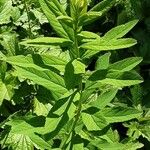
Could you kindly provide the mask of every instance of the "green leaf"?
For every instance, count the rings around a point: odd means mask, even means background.
[[[71,17],[67,16],[58,16],[57,18],[58,20],[62,20],[66,21],[66,20],[71,23],[73,22],[73,19]]]
[[[29,10],[32,11],[36,18],[37,19],[39,20],[40,24],[48,23],[48,21],[44,14],[40,11],[42,10],[35,9],[31,10],[33,9]],[[15,15],[16,15],[16,14],[15,13]]]
[[[109,61],[111,54],[112,53],[107,53],[99,57],[97,61],[96,60],[96,65],[95,69],[98,70],[100,70],[107,69],[109,65]]]
[[[116,143],[120,141],[120,137],[118,131],[116,130],[114,130],[110,128],[106,133],[105,131],[105,134],[100,136],[100,138],[103,140],[101,141],[105,140],[109,143]]]
[[[4,99],[9,100],[11,99],[11,96],[9,94],[9,90],[6,88],[8,88],[0,79],[0,107],[1,105],[2,104]]]
[[[131,21],[127,23],[116,27],[112,29],[105,34],[103,38],[109,40],[118,39],[116,38],[121,38],[129,32],[138,22],[138,20],[135,20]]]
[[[65,84],[68,90],[75,88],[75,86],[79,85],[80,80],[81,82],[81,77],[79,73],[83,72],[83,66],[78,62],[80,61],[75,60],[72,62],[71,60],[66,66],[64,75],[65,83]],[[73,63],[74,61],[74,65]]]
[[[95,146],[99,148],[101,149],[99,150],[126,150],[124,149],[131,150],[137,150],[138,148],[142,148],[143,146],[143,144],[138,142],[130,142],[125,144],[117,142],[113,143],[110,143],[103,141],[104,142],[100,141],[101,142],[97,141],[92,141],[91,143]]]
[[[130,90],[132,97],[132,102],[134,106],[139,106],[137,105],[142,104],[142,100],[144,95],[144,91],[141,85],[136,85],[132,87],[131,86]]]
[[[68,93],[68,90],[66,89],[64,81],[62,77],[55,73],[49,70],[45,70],[43,71],[28,67],[28,68],[19,67],[15,66],[14,68],[15,68],[17,72],[17,76],[22,77],[26,79],[30,79],[31,80],[35,83],[41,85],[45,87],[51,91],[54,97],[59,98],[65,94],[66,93]]]
[[[86,43],[81,45],[80,48],[87,49],[87,50],[83,55],[82,57],[84,58],[89,57],[101,51],[115,50],[119,49],[128,48],[136,44],[137,43],[136,40],[129,38],[123,38],[125,39],[120,39],[116,40],[108,41],[102,39],[96,40],[94,40],[91,42]]]
[[[108,125],[106,121],[102,115],[91,114],[83,112],[81,113],[82,119],[82,120],[84,124],[89,131],[92,131],[101,130]]]
[[[30,46],[43,47],[47,46],[50,47],[51,45],[56,46],[60,46],[65,47],[70,45],[73,43],[69,40],[64,38],[50,37],[39,37],[41,38],[37,38],[32,40],[27,40],[23,42],[19,43],[22,45]]]
[[[99,70],[95,72],[88,78],[88,79],[85,86],[89,91],[89,89],[100,88],[103,84],[103,86],[110,85],[114,87],[115,88],[121,88],[127,86],[129,86],[141,83],[142,82],[144,81],[142,79],[140,75],[135,72],[107,72],[107,70]]]
[[[79,17],[79,26],[87,25],[87,24],[91,23],[98,18],[102,16],[102,12],[100,12],[90,11],[86,13]]]
[[[32,123],[32,119],[33,119],[34,123],[33,121],[34,126],[33,126],[28,123],[22,118],[20,116],[20,119],[14,119],[8,122],[7,121],[7,125],[10,125],[11,127],[11,129],[10,134],[14,136],[18,135],[18,134],[22,136],[22,137],[26,137],[32,144],[33,145],[37,148],[44,149],[49,149],[51,148],[50,145],[39,136],[34,133],[37,133],[41,131],[43,131],[43,135],[44,133],[44,131],[47,130],[46,125],[44,127],[40,126],[39,127],[40,123],[43,123],[43,119],[39,117],[38,117],[34,119],[34,118],[29,119]],[[50,125],[50,122],[48,122],[49,124],[49,128],[51,125],[51,128],[53,124],[52,120]],[[55,120],[57,119],[53,119],[53,121],[57,121],[54,124],[56,125],[58,121]],[[13,142],[13,144],[16,143],[16,138]],[[48,119],[47,117],[45,125],[47,123]],[[36,127],[35,125],[36,123]]]
[[[41,115],[46,117],[47,116],[49,112],[51,107],[53,107],[49,104],[45,104],[41,102],[36,98],[34,98],[33,107],[33,112],[38,116],[40,116]]]
[[[22,67],[22,66],[25,67],[29,67],[39,70],[44,71],[42,70],[47,70],[48,68],[46,66],[50,66],[55,68],[62,72],[64,72],[65,68],[65,66],[67,63],[65,59],[62,59],[58,57],[44,54],[39,55],[37,54],[31,54],[33,55],[29,55],[25,56],[21,55],[9,57],[3,57],[1,60],[5,61],[11,64],[12,65],[14,65]],[[43,67],[44,65],[45,65],[45,67]]]
[[[108,0],[103,0],[103,1],[99,3],[96,5],[86,13],[83,14],[80,18],[80,25],[85,25],[89,24],[98,19],[102,16],[108,11],[109,11],[114,4],[115,4],[116,0],[110,0],[112,1]]]
[[[31,139],[26,135],[20,134],[16,134],[10,133],[7,138],[5,145],[10,145],[11,148],[17,150],[33,150],[34,148],[34,144],[36,143],[33,143]],[[37,148],[39,148],[38,146]]]
[[[73,60],[72,64],[74,68],[74,74],[81,74],[85,73],[85,67],[86,67],[83,63],[76,59],[74,60]]]
[[[92,32],[86,31],[81,31],[78,35],[79,37],[87,39],[99,39],[101,37],[99,35]]]
[[[110,123],[121,122],[127,121],[132,119],[137,118],[141,116],[142,112],[136,109],[128,107],[129,108],[123,107],[114,107],[110,108],[106,108],[102,110],[103,111],[97,113],[97,115],[100,115],[104,117],[106,121]]]
[[[142,80],[123,80],[113,79],[107,78],[98,82],[100,83],[98,84],[105,84],[114,86],[116,88],[122,88],[122,87],[134,85],[139,84],[143,82]]]
[[[47,1],[49,0],[39,0],[39,2],[43,11],[45,14],[48,20],[53,28],[61,37],[68,38],[72,40],[73,40],[73,33],[72,35],[73,31],[72,28],[71,28],[65,24],[61,22],[58,22],[60,21],[56,18],[59,16],[67,15],[65,11],[61,5],[57,0]]]
[[[101,94],[101,95],[98,96],[96,100],[90,103],[90,105],[96,107],[100,109],[102,109],[110,103],[115,96],[118,90],[114,89],[113,89],[109,91],[105,91],[107,92]]]
[[[78,143],[76,144],[73,145],[73,150],[84,150],[84,143]]]
[[[98,11],[107,12],[116,2],[116,0],[102,0],[104,1],[100,2],[93,7],[90,11]]]
[[[1,43],[6,50],[7,52],[7,56],[11,56],[15,55],[19,53],[19,48],[17,38],[15,34],[9,35],[10,34],[6,35],[1,36],[3,37],[3,41]]]
[[[142,60],[142,58],[140,57],[129,57],[131,58],[127,58],[123,60],[116,62],[115,63],[110,65],[108,69],[114,71],[119,71],[123,72],[132,70],[133,68],[139,64]]]
[[[1,105],[4,99],[8,100],[12,100],[11,99],[14,93],[14,87],[18,84],[16,82],[16,78],[9,74],[6,74],[5,79],[2,81],[0,78],[0,105]]]
[[[0,3],[0,25],[9,23],[10,21],[11,13],[12,9],[11,11],[12,5],[12,1],[10,0],[4,1],[6,0],[2,0]]]

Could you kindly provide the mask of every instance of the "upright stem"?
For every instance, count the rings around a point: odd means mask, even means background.
[[[78,46],[78,41],[77,37],[78,31],[78,23],[77,20],[74,26],[74,36],[75,42],[74,40],[75,50],[77,54],[77,57],[80,58],[80,54]]]
[[[74,133],[74,130],[78,121],[79,120],[82,106],[81,99],[79,99],[79,102],[77,106],[77,109],[74,121],[73,122],[71,127],[70,128],[69,132],[62,143],[61,142],[60,148],[63,150],[67,149],[66,148],[66,144],[72,133]],[[74,25],[74,49],[77,55],[77,58],[80,58],[80,54],[78,46],[78,41],[77,37],[78,31],[78,19],[77,17]],[[81,98],[82,90],[82,78],[81,78],[78,88],[79,94],[80,92],[80,96]]]
[[[33,38],[32,33],[30,19],[31,21],[30,16],[29,12],[30,12],[26,2],[26,0],[23,0],[26,12],[27,12],[28,22],[28,26],[29,38],[32,39]]]

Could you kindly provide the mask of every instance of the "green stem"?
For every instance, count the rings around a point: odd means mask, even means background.
[[[63,150],[67,149],[66,148],[66,144],[69,138],[74,131],[75,128],[78,121],[80,117],[81,109],[82,106],[80,100],[79,103],[77,107],[77,112],[75,116],[75,119],[71,127],[69,132],[62,143],[61,142],[60,148]]]
[[[29,7],[27,5],[26,0],[23,0],[26,12],[27,12],[28,22],[28,26],[29,38],[32,39],[33,38],[31,26],[30,20],[31,20],[29,12],[30,12]]]
[[[75,41],[74,42],[75,46],[75,50],[77,54],[77,58],[80,58],[80,54],[78,46],[78,41],[77,37],[78,31],[77,32],[78,28],[78,24],[77,26],[78,23],[75,23],[74,35]]]
[[[66,136],[62,143],[61,142],[60,148],[63,150],[67,149],[66,148],[67,141],[68,141],[71,135],[71,133],[73,137],[75,135],[73,134],[72,133],[75,133],[74,130],[78,121],[80,117],[82,107],[82,103],[80,98],[79,100],[79,102],[77,106],[77,109],[74,121],[73,121],[72,125],[69,130],[69,132]],[[78,40],[77,36],[78,32],[78,14],[75,19],[74,26],[74,50],[77,58],[80,58],[80,52],[78,46]],[[82,89],[82,78],[81,78],[78,89],[79,93],[80,93],[80,97],[81,99]]]

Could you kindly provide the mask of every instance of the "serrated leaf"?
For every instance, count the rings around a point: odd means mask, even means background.
[[[131,21],[127,23],[116,27],[112,29],[105,34],[103,38],[109,40],[111,40],[123,37],[125,35],[138,23],[138,20],[134,20],[132,21]]]
[[[43,135],[44,133],[44,131],[48,129],[46,129],[46,125],[43,127],[38,127],[32,126],[26,122],[22,119],[21,118],[19,119],[14,119],[8,122],[7,124],[11,126],[11,130],[10,134],[14,135],[19,134],[22,136],[24,136],[28,138],[36,148],[45,149],[50,149],[51,147],[50,145],[39,136],[34,133],[36,133],[42,131],[43,131]],[[58,123],[56,120],[55,125]],[[40,121],[43,121],[38,119],[40,118],[36,118]],[[13,141],[13,145],[15,142],[17,141]],[[53,123],[54,122],[51,122],[51,126]],[[53,119],[54,121],[57,119]],[[47,118],[46,122],[48,120]],[[39,125],[37,124],[36,124],[37,126]],[[36,123],[38,122],[33,122]],[[50,127],[50,124],[49,125]]]
[[[35,9],[31,10],[33,9],[29,10],[32,11],[36,18],[39,20],[40,24],[48,23],[48,21],[44,14],[40,11],[41,10]]]
[[[11,100],[12,97],[14,93],[14,87],[18,84],[16,82],[16,78],[11,76],[10,74],[6,74],[5,79],[2,81],[0,78],[0,106],[5,98],[5,100]]]
[[[32,40],[27,40],[19,43],[22,45],[31,46],[42,47],[46,47],[44,46],[48,47],[52,45],[55,46],[60,46],[65,47],[70,45],[73,43],[69,40],[64,38],[50,37],[39,37],[41,38],[37,38]]]
[[[11,11],[12,3],[12,1],[10,0],[6,0],[8,1],[1,1],[0,4],[0,25],[9,23],[10,21],[11,13],[12,9]]]
[[[53,107],[49,104],[45,104],[41,102],[36,98],[34,98],[33,107],[33,112],[38,116],[42,115],[43,116],[47,116],[49,112],[51,107]]]
[[[0,79],[0,107],[4,99],[8,100],[12,99],[11,98],[8,91],[7,87]]]
[[[110,65],[108,69],[110,70],[117,71],[121,71],[121,72],[133,70],[132,69],[139,64],[142,60],[142,58],[140,57],[129,57],[131,58],[127,58],[120,61],[116,62],[115,63]]]
[[[12,134],[10,133],[7,138],[5,145],[9,145],[12,149],[19,150],[33,150],[34,148],[34,144],[28,136],[21,134]]]
[[[6,35],[1,36],[3,37],[3,41],[1,43],[6,50],[7,52],[7,56],[11,56],[15,55],[19,53],[19,48],[17,38],[15,34],[9,35],[10,34]]]

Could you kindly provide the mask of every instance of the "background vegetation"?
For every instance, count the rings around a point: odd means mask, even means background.
[[[103,111],[102,114],[108,116],[110,124],[101,130],[97,129],[97,126],[90,123],[91,116],[95,113],[94,104],[90,107],[83,109],[83,120],[79,119],[78,124],[70,130],[73,120],[69,118],[68,122],[64,112],[69,102],[64,98],[57,101],[54,97],[53,92],[39,82],[26,77],[20,76],[16,66],[23,66],[30,62],[30,57],[28,60],[24,57],[34,55],[33,63],[40,67],[46,68],[50,62],[42,57],[45,62],[43,65],[40,56],[53,56],[65,60],[70,59],[66,46],[54,45],[46,47],[41,46],[35,47],[20,42],[41,37],[58,37],[57,31],[55,31],[53,25],[50,24],[40,4],[37,0],[0,0],[0,91],[1,143],[2,149],[32,150],[33,149],[56,149],[60,147],[63,149],[84,150],[95,150],[99,149],[106,150],[119,150],[129,149],[134,150],[138,149],[149,150],[150,144],[150,57],[150,0],[114,0],[103,0],[108,1],[108,6],[103,10],[104,14],[98,19],[83,27],[84,31],[92,32],[98,35],[102,36],[110,30],[115,27],[133,20],[138,19],[138,23],[127,33],[125,37],[133,38],[137,40],[137,44],[129,48],[117,51],[105,52],[101,52],[83,61],[86,66],[87,76],[84,81],[89,77],[88,71],[91,72],[100,66],[105,69],[108,60],[111,64],[129,57],[135,57],[139,59],[132,60],[138,64],[130,64],[126,64],[133,72],[133,76],[136,76],[135,71],[141,75],[142,83],[121,88],[116,93],[116,89],[110,90],[109,86],[102,87],[102,93],[106,94],[99,98],[104,99],[110,98],[113,101],[107,106],[111,107],[114,106],[120,109],[111,110],[110,114]],[[122,114],[135,113],[136,116],[123,119],[116,116],[116,122],[111,120],[118,111]],[[89,0],[88,3],[88,10],[100,3],[102,0]],[[73,96],[74,104],[69,112],[71,118],[73,112],[77,109],[73,108],[78,105],[78,99]],[[58,0],[64,10],[68,11],[68,0]],[[90,93],[88,101],[97,99],[100,93],[98,91],[95,95]],[[62,113],[63,120],[61,123],[57,120],[49,119],[57,116]],[[65,79],[66,85],[68,81],[68,88],[72,88],[72,81]],[[47,67],[57,74],[59,72],[52,66]],[[66,78],[68,78],[73,74],[69,74],[70,67],[66,72]],[[101,123],[103,118],[98,119],[94,115],[96,124],[100,121]],[[78,74],[83,73],[79,71],[73,78],[78,80]],[[142,63],[140,57],[144,58]],[[73,134],[68,136],[66,133]],[[21,55],[21,57],[13,57]],[[82,65],[78,64],[82,69]],[[96,79],[96,75],[92,78]],[[74,89],[77,85],[73,85]],[[75,93],[77,98],[79,95]]]

